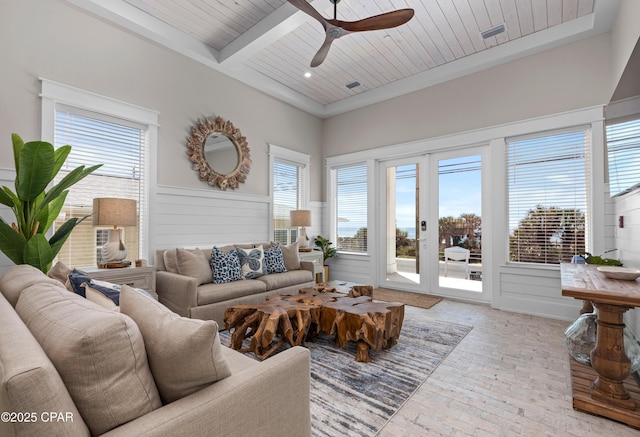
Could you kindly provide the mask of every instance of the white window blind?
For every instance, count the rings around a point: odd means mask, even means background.
[[[611,196],[620,195],[629,192],[640,185],[640,116],[636,116],[636,120],[614,121],[606,127],[607,146],[610,192]]]
[[[305,202],[304,195],[305,191],[304,182],[304,166],[287,162],[275,160],[273,166],[273,203],[274,241],[279,241],[281,244],[286,245],[296,240],[297,236],[297,229],[290,227],[290,210],[304,209]]]
[[[573,255],[585,253],[588,210],[590,131],[587,127],[539,134],[507,140],[508,199],[509,205],[509,261],[552,264],[570,261]]]
[[[337,237],[336,248],[341,251],[350,252],[367,252],[367,213],[368,209],[367,200],[367,167],[366,163],[337,168],[335,172],[335,185],[336,189],[335,196],[336,225]]]
[[[146,126],[120,119],[57,104],[56,109],[54,133],[54,144],[56,148],[66,144],[72,147],[71,152],[56,179],[60,180],[70,171],[81,165],[104,164],[99,169],[72,187],[66,199],[65,205],[55,225],[59,226],[66,220],[72,217],[80,218],[92,213],[93,199],[99,197],[116,197],[136,200],[138,209],[138,226],[124,228],[124,236],[128,260],[134,260],[140,257],[140,249],[143,245],[140,236],[145,234],[145,219],[147,207],[145,197],[145,152],[147,148]],[[58,259],[70,266],[80,266],[95,265],[100,259],[100,247],[104,242],[106,233],[93,226],[90,217],[76,227],[58,255]]]

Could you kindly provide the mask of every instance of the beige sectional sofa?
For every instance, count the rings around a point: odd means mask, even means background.
[[[216,322],[180,317],[153,299],[127,286],[123,286],[120,295],[120,312],[107,309],[69,291],[58,281],[27,265],[9,267],[0,280],[0,411],[4,413],[0,425],[0,435],[4,437],[25,436],[185,436],[208,435],[231,436],[272,435],[308,436],[311,432],[309,402],[309,351],[301,347],[291,348],[261,363],[221,345]],[[286,397],[272,395],[286,392]]]
[[[222,330],[224,327],[223,314],[229,306],[261,303],[269,296],[280,294],[297,294],[300,288],[315,286],[313,263],[300,260],[296,243],[281,247],[286,271],[262,275],[252,279],[239,279],[221,283],[213,283],[213,274],[211,264],[212,249],[164,249],[155,251],[154,262],[156,270],[156,290],[159,301],[175,312],[186,317],[216,321]],[[248,244],[226,245],[218,249],[226,254],[239,249],[249,250],[261,247],[265,251],[274,246],[274,243],[254,243]]]

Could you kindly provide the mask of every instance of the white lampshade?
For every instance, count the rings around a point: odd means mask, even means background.
[[[302,227],[311,226],[311,211],[307,210],[291,210],[290,213],[290,217],[291,227]]]

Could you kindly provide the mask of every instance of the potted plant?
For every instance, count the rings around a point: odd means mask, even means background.
[[[324,274],[325,282],[329,282],[329,268],[327,264],[327,259],[337,256],[337,250],[333,247],[331,247],[333,243],[326,238],[321,236],[316,236],[315,241],[316,250],[322,251],[323,255]]]
[[[88,217],[69,219],[58,228],[48,240],[45,236],[63,207],[69,188],[101,166],[97,165],[90,167],[81,166],[73,170],[48,190],[46,189],[60,170],[71,150],[71,146],[67,145],[55,149],[49,142],[36,141],[25,143],[15,132],[12,137],[16,175],[15,182],[15,193],[4,185],[0,190],[0,203],[6,205],[13,211],[16,221],[10,225],[0,218],[0,249],[14,264],[29,264],[47,273],[54,259],[76,225]]]

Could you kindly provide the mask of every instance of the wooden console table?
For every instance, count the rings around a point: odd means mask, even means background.
[[[588,393],[576,383],[576,372],[572,372],[573,398],[573,405],[575,409],[617,420],[640,429],[640,399],[637,392],[627,390],[624,383],[630,374],[631,364],[625,353],[623,335],[624,326],[623,315],[629,309],[640,306],[640,282],[636,281],[615,280],[607,278],[597,270],[597,266],[585,264],[563,264],[561,266],[561,277],[562,295],[591,302],[598,309],[596,346],[590,353],[592,367],[596,374]]]

